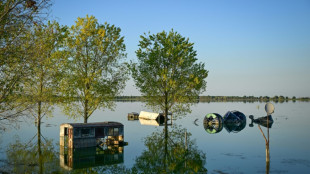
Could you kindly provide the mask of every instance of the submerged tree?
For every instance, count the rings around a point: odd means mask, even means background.
[[[29,69],[26,62],[27,62],[29,47],[25,47],[25,40],[24,38],[27,31],[35,24],[41,23],[49,12],[47,11],[51,4],[51,0],[1,0],[0,3],[0,120],[11,120],[15,121],[17,117],[21,115],[24,107],[20,107],[20,103],[14,101],[17,99],[22,91],[22,81],[24,77],[28,77]]]
[[[23,81],[24,95],[20,98],[27,98],[22,101],[28,104],[35,106],[29,111],[33,111],[31,113],[35,118],[38,126],[40,128],[41,120],[50,110],[51,103],[57,94],[59,86],[58,82],[61,78],[62,74],[61,70],[66,60],[66,55],[62,49],[67,33],[67,28],[59,25],[56,21],[50,22],[46,25],[37,25],[34,27],[27,33],[25,38],[26,40],[25,46],[31,48],[31,51],[28,52],[29,57],[27,61],[27,65],[29,69],[29,75]]]
[[[97,19],[93,16],[87,16],[84,18],[78,18],[75,25],[72,26],[70,32],[67,42],[67,47],[70,53],[69,63],[67,65],[66,77],[62,84],[65,97],[66,96],[76,103],[72,102],[65,106],[65,112],[74,118],[83,116],[85,124],[95,110],[101,107],[104,108],[113,108],[113,103],[112,99],[121,92],[125,85],[125,81],[127,80],[127,72],[125,64],[121,60],[126,56],[125,51],[124,37],[120,36],[121,29],[115,26],[106,23],[102,25],[98,23]]]
[[[206,87],[206,83],[205,79],[208,75],[208,71],[204,69],[204,63],[197,63],[196,52],[193,47],[193,43],[172,30],[169,33],[163,32],[151,35],[140,36],[141,40],[139,43],[139,48],[136,52],[138,59],[138,64],[134,64],[132,67],[132,75],[135,81],[136,86],[140,89],[141,94],[148,99],[147,101],[150,106],[154,106],[167,115],[168,111],[177,112],[188,111],[190,104],[196,100],[200,93],[204,91]]]

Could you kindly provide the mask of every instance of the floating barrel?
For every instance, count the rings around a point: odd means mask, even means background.
[[[208,133],[212,134],[220,132],[223,128],[223,120],[222,116],[216,113],[210,113],[206,115],[203,122],[204,128]]]
[[[230,132],[235,132],[235,133],[240,131],[244,129],[246,125],[246,117],[242,112],[236,111],[228,111],[224,116],[223,118],[224,122],[224,126],[227,131]]]

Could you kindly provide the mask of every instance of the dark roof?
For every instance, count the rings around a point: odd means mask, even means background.
[[[123,126],[123,124],[118,122],[96,122],[92,123],[65,123],[61,125],[67,124],[71,125],[73,127],[96,127],[109,126],[113,127],[114,126]]]

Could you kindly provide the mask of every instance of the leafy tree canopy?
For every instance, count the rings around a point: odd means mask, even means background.
[[[182,36],[178,33],[172,30],[168,33],[164,31],[156,34],[147,34],[140,36],[139,48],[136,52],[138,63],[132,65],[132,75],[135,81],[136,86],[139,88],[143,96],[147,98],[148,105],[153,106],[159,110],[168,113],[168,110],[175,113],[178,112],[189,111],[189,107],[190,103],[197,99],[198,95],[204,91],[206,87],[206,83],[205,79],[209,73],[204,67],[204,63],[197,63],[197,54],[193,47],[193,43],[189,42],[189,39]]]
[[[66,96],[77,102],[73,104],[72,103],[65,106],[65,110],[68,115],[75,117],[84,116],[84,122],[87,122],[87,120],[96,109],[101,107],[106,108],[112,108],[113,104],[112,100],[116,95],[120,94],[121,90],[125,87],[125,82],[127,79],[127,68],[122,60],[126,57],[125,50],[124,37],[120,36],[121,29],[113,25],[106,23],[100,25],[95,17],[87,15],[85,18],[78,18],[75,25],[72,26],[67,41],[67,47],[70,57],[67,66],[66,77],[62,84],[65,97]]]
[[[23,79],[29,75],[29,67],[27,63],[29,56],[29,51],[31,51],[31,46],[28,44],[34,44],[29,42],[26,44],[26,33],[35,25],[40,25],[48,13],[48,10],[51,4],[51,0],[1,0],[0,3],[0,120],[16,120],[17,117],[20,116],[23,109],[16,100],[23,91]]]
[[[29,73],[27,77],[23,79],[23,89],[24,87],[23,95],[20,97],[26,105],[32,105],[37,106],[30,109],[31,113],[36,119],[39,125],[42,117],[47,113],[51,111],[50,109],[51,103],[57,94],[58,94],[59,82],[62,78],[62,73],[63,65],[66,61],[67,53],[63,49],[65,39],[68,33],[67,31],[67,27],[61,26],[56,22],[54,21],[52,22],[48,22],[47,25],[36,25],[29,30],[26,34],[24,39],[26,40],[24,46],[28,48],[27,55],[28,55],[27,62],[27,66],[29,69]]]

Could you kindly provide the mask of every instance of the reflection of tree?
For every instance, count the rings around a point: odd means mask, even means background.
[[[123,165],[118,165],[114,164],[116,165],[101,166],[88,168],[73,170],[69,172],[72,174],[88,173],[97,174],[107,173],[114,174],[123,174],[128,173],[128,174],[132,173],[129,169],[125,169],[127,168]]]
[[[142,154],[141,156],[136,159],[136,163],[131,171],[134,173],[188,173],[205,172],[208,170],[204,167],[206,160],[206,156],[202,151],[198,150],[196,145],[194,141],[190,139],[191,134],[184,129],[182,129],[179,127],[173,127],[170,132],[166,127],[163,132],[155,132],[150,136],[145,139],[145,146],[148,148]]]
[[[51,140],[45,139],[38,131],[37,138],[37,143],[32,143],[36,136],[31,139],[30,142],[24,143],[17,139],[15,143],[9,145],[6,152],[7,158],[7,163],[10,167],[11,173],[50,173],[59,169],[54,166],[58,166],[58,161],[57,157],[55,153],[54,146]]]

